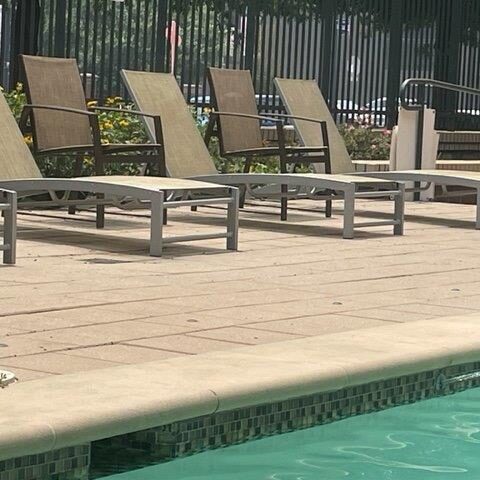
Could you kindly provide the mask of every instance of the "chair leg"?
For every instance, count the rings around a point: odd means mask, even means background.
[[[243,209],[245,205],[246,193],[246,187],[242,186],[240,187],[239,204],[239,208]]]
[[[163,217],[162,219],[163,225],[167,225],[168,220],[167,209],[165,208],[163,213]]]
[[[100,229],[104,228],[105,222],[105,206],[103,205],[97,205],[96,208],[96,229]],[[103,198],[103,195],[97,195],[97,198]]]
[[[79,156],[76,156],[75,161],[74,169],[73,172],[73,176],[76,177],[81,176],[83,164],[83,157]],[[68,207],[68,214],[73,215],[76,213],[76,205],[72,205]],[[79,198],[79,194],[78,192],[74,192],[71,194],[71,198],[75,200]]]
[[[288,191],[288,185],[281,185],[281,221],[287,221],[288,201],[288,197],[287,199]]]
[[[355,188],[349,188],[344,191],[344,219],[343,238],[348,239],[354,239],[354,226],[355,204]]]
[[[326,205],[325,214],[326,218],[330,218],[332,215],[332,200],[326,200]]]
[[[159,192],[156,196],[151,199],[151,214],[150,237],[150,255],[158,257],[162,256],[163,246],[163,215],[166,210],[163,206],[164,200],[163,192]]]
[[[4,244],[9,245],[9,248],[3,252],[3,262],[6,264],[16,264],[16,243],[17,227],[16,223],[17,219],[17,198],[16,193],[6,193],[6,198],[7,202],[10,206],[9,210],[2,212],[4,219]]]
[[[477,190],[477,194],[476,201],[477,199],[476,214],[476,220],[475,227],[476,229],[480,229],[480,189]]]
[[[399,193],[395,195],[394,202],[394,220],[397,222],[394,227],[394,235],[404,235],[404,206],[405,186],[402,184],[398,185]]]
[[[247,190],[246,186],[242,186],[241,188],[240,186],[239,208],[243,209],[245,205],[246,192]],[[243,169],[243,173],[249,173],[251,168],[252,161],[251,157],[246,157],[244,167]]]
[[[231,188],[230,191],[231,200],[227,207],[227,249],[236,251],[238,248],[238,240],[239,218],[238,210],[239,200],[239,192],[237,188]]]

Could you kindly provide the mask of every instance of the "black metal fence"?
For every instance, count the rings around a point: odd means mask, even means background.
[[[53,56],[75,57],[78,61],[88,96],[102,99],[108,95],[125,95],[119,76],[119,68],[174,72],[188,100],[200,107],[210,102],[205,72],[207,66],[251,69],[261,105],[272,108],[279,104],[272,80],[276,76],[317,79],[339,123],[356,119],[391,128],[395,121],[400,83],[407,77],[426,77],[480,88],[480,1],[476,0],[110,0],[0,0],[1,12],[0,77],[4,85],[11,86],[17,80],[16,57],[22,52]],[[480,106],[478,99],[461,94],[442,93],[428,96],[427,103],[438,110],[438,128],[476,128],[480,126]],[[417,93],[413,88],[409,98],[416,100]]]

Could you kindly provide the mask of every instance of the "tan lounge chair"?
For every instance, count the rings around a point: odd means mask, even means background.
[[[343,234],[344,238],[354,238],[354,228],[359,227],[385,225],[393,225],[395,234],[403,234],[403,185],[398,183],[352,176],[321,174],[259,174],[253,173],[219,174],[197,127],[174,76],[169,74],[131,71],[122,70],[122,77],[129,92],[139,110],[162,118],[163,135],[165,143],[166,172],[173,177],[188,178],[231,185],[253,186],[258,185],[287,185],[291,187],[300,187],[312,190],[328,190],[344,200],[344,221]],[[355,225],[354,220],[356,198],[371,198],[381,196],[394,197],[395,209],[392,220],[368,222]],[[145,117],[147,129],[152,139],[154,135],[154,126],[149,117]],[[370,188],[370,191],[359,192],[362,187]],[[264,117],[255,116],[255,122]],[[243,118],[253,117],[247,115]]]
[[[355,169],[342,138],[335,124],[316,81],[310,80],[284,79],[276,78],[275,83],[277,90],[288,113],[292,115],[325,121],[327,125],[331,157],[332,173],[351,174]],[[448,170],[411,170],[407,171],[388,171],[361,173],[357,175],[406,182],[424,182],[423,186],[408,190],[417,192],[429,187],[431,183],[448,186],[459,186],[473,189],[477,196],[476,228],[480,230],[480,172],[475,172]],[[317,131],[311,127],[311,123],[293,118],[292,122],[303,145],[316,145],[321,139]]]
[[[158,177],[120,176],[100,176],[69,179],[55,178],[43,178],[4,98],[0,94],[0,188],[17,192],[18,197],[27,200],[20,204],[25,207],[65,206],[78,205],[123,205],[132,206],[132,201],[139,203],[141,208],[150,208],[151,214],[150,239],[150,255],[161,256],[164,243],[175,241],[187,241],[212,238],[227,238],[227,249],[236,250],[238,239],[238,191],[234,188],[192,180]],[[211,205],[228,204],[227,232],[163,238],[163,218],[165,209],[183,206]],[[28,201],[28,196],[44,192],[50,193],[50,200],[44,202]],[[70,199],[70,193],[100,194],[103,198]],[[58,192],[64,192],[59,197]]]
[[[90,155],[94,158],[96,175],[103,175],[105,163],[148,163],[159,176],[165,176],[163,157],[160,119],[156,117],[151,118],[155,125],[155,142],[145,144],[102,144],[100,140],[100,130],[98,118],[98,112],[112,111],[142,116],[144,113],[110,107],[94,106],[88,108],[76,59],[71,59],[21,55],[20,59],[25,75],[25,89],[29,106],[25,111],[23,122],[29,115],[32,127],[34,155],[78,155],[75,167],[75,175],[80,176],[83,156]]]
[[[219,138],[220,154],[223,158],[236,157],[241,157],[245,158],[244,173],[249,173],[252,165],[265,156],[278,156],[280,173],[294,173],[296,165],[303,164],[323,164],[323,173],[331,173],[328,140],[325,122],[315,122],[315,127],[319,129],[323,137],[321,143],[307,147],[286,145],[282,122],[276,121],[277,128],[278,146],[264,146],[260,124],[257,117],[259,113],[253,84],[249,70],[224,69],[209,67],[208,74],[212,104],[214,111],[210,118],[205,137],[205,141],[208,146],[211,138],[214,134]],[[287,213],[288,190],[286,186],[281,186],[281,219],[286,221]],[[327,216],[331,216],[331,200],[327,200]]]
[[[72,176],[81,176],[84,155],[93,156],[95,175],[104,175],[105,165],[111,163],[132,163],[149,165],[149,173],[165,176],[160,121],[158,117],[151,118],[155,126],[155,137],[152,143],[144,144],[102,144],[98,113],[112,111],[129,113],[131,115],[142,115],[141,112],[122,110],[117,108],[94,106],[88,108],[76,59],[21,55],[20,60],[26,81],[25,88],[28,104],[22,115],[20,125],[23,130],[29,118],[32,127],[33,151],[36,157],[43,155],[76,157]],[[104,206],[99,203],[97,217],[100,228],[103,221]],[[74,207],[70,207],[69,212],[74,214]]]

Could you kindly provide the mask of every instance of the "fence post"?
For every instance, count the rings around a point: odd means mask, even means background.
[[[168,10],[171,6],[169,0],[158,0],[158,7],[156,31],[156,38],[154,71],[159,72],[164,72],[168,71],[168,64],[169,66],[167,51],[167,38],[166,33],[168,18]]]
[[[439,3],[435,13],[435,18],[437,27],[436,34],[436,41],[434,78],[440,80],[452,83],[458,83],[458,69],[460,57],[460,49],[463,31],[463,26],[462,22],[464,1],[454,0],[444,0]],[[454,130],[456,122],[456,106],[457,93],[453,92],[445,92],[437,89],[433,89],[432,94],[433,102],[433,106],[437,111],[437,123],[440,128]]]
[[[18,56],[21,54],[36,54],[38,49],[38,32],[40,17],[40,8],[38,0],[15,0],[12,4],[11,13],[11,32],[10,39],[7,38],[4,32],[2,32],[2,41],[11,41],[10,52],[10,67],[8,87],[12,88],[16,82],[20,80],[20,74],[18,66]]]
[[[399,91],[401,82],[401,58],[403,25],[404,11],[404,0],[390,0],[390,33],[387,82],[386,120],[386,127],[391,130],[397,121]]]
[[[256,36],[257,14],[255,6],[255,0],[249,2],[247,9],[247,25],[245,43],[245,51],[244,68],[251,71],[253,75],[254,65],[254,57],[256,40]]]
[[[54,40],[54,46],[53,50],[56,57],[64,57],[66,52],[66,17],[67,13],[65,0],[57,0],[55,8]]]
[[[332,72],[333,42],[335,15],[335,0],[324,0],[322,4],[321,17],[322,15],[322,26],[323,24],[321,39],[321,71],[318,79],[320,87],[324,96],[328,99],[330,109],[334,108],[336,99],[332,99],[330,93],[330,88]]]
[[[459,84],[459,71],[461,47],[462,40],[463,26],[462,22],[463,18],[464,1],[451,0],[451,13],[450,28],[448,33],[449,40],[446,46],[446,81],[450,83]],[[454,92],[447,92],[445,100],[445,109],[447,113],[447,120],[446,125],[449,130],[455,130],[457,121],[456,116],[458,93]]]

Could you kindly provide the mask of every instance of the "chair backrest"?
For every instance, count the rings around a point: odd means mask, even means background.
[[[150,114],[160,115],[161,119],[164,141],[167,172],[169,176],[181,178],[193,176],[214,174],[218,173],[213,161],[194,120],[192,112],[188,106],[174,76],[170,74],[121,70],[121,76],[131,97],[140,111]],[[146,119],[146,127],[151,140],[155,139],[154,125],[152,119]]]
[[[21,60],[25,75],[26,85],[25,84],[28,103],[55,106],[69,107],[86,111],[86,102],[78,67],[75,59],[56,58],[22,55]],[[88,118],[75,114],[43,110],[38,110],[33,112],[32,123],[35,148],[40,151],[50,149],[92,144],[92,138]]]
[[[213,107],[218,111],[258,115],[255,93],[250,71],[246,70],[224,69],[209,67],[208,76]],[[263,146],[260,124],[258,120],[238,117],[220,116],[218,123],[221,154],[252,148],[258,148]]]
[[[42,176],[18,126],[12,113],[3,95],[0,94],[0,180],[7,180],[36,178],[41,178]]]
[[[344,140],[340,134],[316,81],[312,80],[303,80],[274,78],[275,85],[288,114],[297,116],[301,116],[326,121],[330,148],[331,173],[350,173],[355,171],[353,164],[346,148]],[[322,145],[322,137],[320,127],[316,123],[294,120],[293,123],[300,140],[304,146],[311,146]],[[320,172],[324,165],[314,164],[316,170]]]

